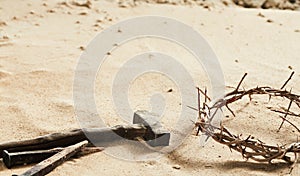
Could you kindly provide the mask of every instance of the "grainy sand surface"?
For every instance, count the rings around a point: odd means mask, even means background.
[[[73,87],[74,71],[82,51],[94,37],[104,29],[120,21],[134,17],[148,15],[171,17],[191,26],[201,34],[211,46],[218,58],[224,74],[226,86],[235,86],[246,71],[248,76],[242,86],[246,88],[267,85],[274,87],[280,87],[288,77],[293,69],[296,73],[287,87],[300,94],[300,11],[249,9],[234,6],[231,2],[228,7],[220,2],[216,1],[202,5],[163,4],[139,2],[135,7],[129,4],[120,7],[117,2],[103,1],[92,1],[91,8],[75,6],[70,1],[52,0],[37,1],[33,0],[1,0],[0,5],[0,121],[0,141],[19,140],[80,127],[74,112],[74,104],[72,95]],[[290,170],[285,163],[279,163],[272,165],[244,160],[239,153],[231,152],[228,148],[210,140],[205,147],[200,147],[198,137],[191,134],[179,148],[157,160],[141,162],[132,162],[118,159],[101,152],[68,161],[53,171],[48,175],[126,175],[251,175],[286,175]],[[193,57],[173,44],[152,39],[137,40],[117,50],[103,66],[104,71],[100,72],[96,79],[96,101],[97,107],[101,108],[100,116],[111,126],[119,123],[112,99],[111,83],[124,58],[131,56],[137,52],[145,52],[151,50],[156,50],[167,53],[175,57],[182,58],[181,63],[188,68],[197,86],[202,87],[209,86],[208,78],[202,68],[194,67]],[[274,144],[281,144],[297,141],[297,134],[291,131],[289,125],[285,124],[283,130],[279,133],[275,133],[282,120],[266,110],[267,102],[264,98],[259,98],[257,103],[252,103],[246,106],[246,100],[231,107],[236,110],[238,117],[234,118],[227,112],[230,116],[225,120],[225,124],[236,133],[252,134],[264,141]],[[133,109],[150,109],[148,93],[159,92],[164,95],[166,104],[164,125],[171,128],[172,117],[177,117],[180,110],[180,91],[173,82],[156,74],[149,74],[144,78],[138,79],[132,83],[129,93],[130,102]],[[0,175],[20,174],[31,167],[27,166],[8,169],[0,162]],[[298,163],[291,175],[300,175],[300,168]],[[174,91],[168,93],[169,88]],[[279,104],[284,103],[279,99]]]

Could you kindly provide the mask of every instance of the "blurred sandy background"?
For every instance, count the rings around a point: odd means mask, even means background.
[[[72,90],[75,68],[80,55],[91,40],[100,32],[111,25],[123,20],[142,15],[156,15],[174,18],[191,26],[200,33],[212,47],[219,59],[227,86],[235,86],[246,71],[249,75],[242,86],[249,88],[259,85],[266,85],[280,87],[292,71],[297,73],[287,87],[300,94],[300,22],[299,1],[254,1],[238,0],[234,2],[227,0],[202,1],[158,0],[128,0],[112,1],[104,0],[92,1],[85,6],[79,6],[83,1],[45,0],[40,1],[30,0],[0,0],[0,126],[0,141],[18,140],[79,127],[74,111]],[[178,149],[158,160],[143,162],[130,162],[114,158],[101,152],[77,159],[72,159],[53,171],[48,175],[177,175],[286,175],[290,170],[284,162],[271,165],[244,160],[241,155],[211,140],[204,148],[200,147],[198,138],[191,134]],[[131,43],[111,55],[112,59],[104,65],[104,71],[97,76],[96,83],[101,86],[96,89],[96,104],[103,109],[100,113],[109,125],[119,124],[111,97],[111,80],[120,66],[117,62],[137,51],[159,50],[185,59],[180,61],[187,67],[199,87],[210,86],[204,70],[194,66],[192,57],[179,49],[170,48],[166,42],[147,39]],[[243,108],[246,102],[233,106],[240,118],[229,117],[224,124],[237,133],[252,134],[267,142],[281,144],[297,140],[297,135],[286,123],[281,133],[275,133],[281,121],[266,111],[267,103],[262,98],[262,102],[252,103],[247,108]],[[167,118],[175,118],[180,110],[179,90],[173,82],[154,74],[135,81],[129,93],[132,109],[149,109],[148,93],[159,91],[165,96],[167,106],[163,116]],[[8,169],[0,162],[0,175],[20,174],[30,167],[20,167],[13,169]],[[299,163],[291,175],[300,175]]]

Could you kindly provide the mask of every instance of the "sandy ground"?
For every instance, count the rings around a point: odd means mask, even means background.
[[[140,3],[136,6],[128,6],[121,8],[117,3],[108,1],[92,1],[91,8],[75,6],[70,3],[63,3],[59,0],[28,1],[14,0],[0,0],[0,105],[1,117],[0,142],[24,139],[55,132],[79,127],[74,111],[72,92],[75,67],[82,51],[93,38],[104,29],[122,20],[142,15],[156,15],[174,18],[191,26],[202,34],[214,50],[219,59],[227,86],[235,86],[246,71],[249,75],[243,85],[248,88],[260,85],[269,85],[275,87],[280,87],[293,69],[296,73],[293,80],[289,83],[288,87],[293,87],[294,92],[300,92],[300,52],[300,13],[296,11],[264,10],[260,9],[245,9],[232,6],[226,7],[222,2],[206,7],[195,5],[150,4]],[[157,160],[142,162],[133,162],[117,159],[102,152],[83,157],[79,159],[72,159],[53,171],[48,175],[185,175],[286,175],[289,171],[288,165],[281,163],[271,165],[244,160],[239,153],[232,152],[226,147],[211,141],[204,147],[200,147],[198,138],[191,134],[179,148]],[[112,59],[104,64],[104,71],[100,72],[96,79],[97,85],[102,85],[96,92],[96,104],[103,109],[100,114],[110,126],[119,123],[111,98],[111,80],[117,71],[122,60],[137,51],[158,50],[186,59],[181,61],[189,70],[196,84],[201,87],[210,85],[202,69],[198,67],[193,67],[194,63],[192,57],[178,49],[174,49],[164,42],[147,39],[131,43],[132,45],[121,48],[111,55]],[[297,134],[289,130],[290,126],[286,125],[280,134],[275,132],[280,123],[280,119],[275,118],[266,111],[267,102],[253,104],[243,109],[245,102],[234,106],[240,118],[230,118],[224,123],[237,133],[253,134],[262,140],[273,144],[291,142],[297,140]],[[154,74],[150,75],[142,79],[138,79],[132,84],[129,92],[130,102],[133,109],[149,109],[148,94],[159,90],[165,97],[167,106],[164,113],[166,126],[170,117],[176,117],[180,109],[179,90],[173,82]],[[0,162],[0,175],[20,174],[30,167],[20,167],[13,169],[6,169],[4,165]],[[300,175],[300,168],[298,163],[291,175]],[[171,87],[173,92],[167,92]]]

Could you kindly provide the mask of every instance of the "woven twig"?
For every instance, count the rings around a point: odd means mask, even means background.
[[[277,89],[266,86],[262,87],[257,87],[247,90],[241,90],[240,87],[247,74],[245,74],[235,89],[219,99],[215,100],[211,100],[207,94],[206,90],[202,90],[198,88],[198,101],[199,121],[195,124],[198,128],[197,135],[201,132],[212,137],[217,142],[227,146],[232,150],[234,150],[242,154],[243,158],[250,159],[260,162],[266,162],[271,163],[275,158],[293,164],[291,169],[297,161],[300,150],[300,142],[296,142],[284,145],[269,145],[257,139],[250,135],[246,138],[242,138],[241,135],[236,135],[232,133],[220,123],[220,127],[216,127],[211,123],[216,114],[215,112],[225,107],[235,116],[234,111],[229,108],[229,104],[233,103],[241,99],[245,96],[249,96],[250,102],[252,99],[252,95],[269,95],[269,101],[273,97],[282,97],[289,100],[289,104],[287,109],[280,110],[273,108],[269,108],[270,110],[279,114],[282,119],[282,123],[280,125],[278,130],[280,130],[284,122],[291,124],[300,134],[299,127],[290,120],[287,120],[287,115],[296,118],[300,117],[300,114],[289,110],[292,104],[296,104],[300,111],[300,96],[284,89],[287,84],[291,79],[294,73],[294,71],[280,89]],[[199,101],[201,93],[204,97],[204,102]],[[290,153],[294,154],[295,158],[292,158],[287,155]]]

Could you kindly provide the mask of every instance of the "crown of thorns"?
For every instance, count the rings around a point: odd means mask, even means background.
[[[215,126],[211,123],[216,116],[216,112],[225,107],[235,116],[234,112],[229,108],[229,104],[233,103],[241,99],[245,96],[248,96],[250,101],[252,100],[252,95],[268,95],[270,100],[274,97],[282,97],[290,101],[286,110],[284,107],[279,110],[274,108],[268,108],[272,111],[276,112],[282,120],[278,130],[280,130],[284,123],[289,123],[300,134],[300,130],[293,121],[293,118],[300,118],[300,113],[292,112],[290,109],[292,104],[296,104],[300,111],[300,95],[295,94],[290,91],[285,90],[286,85],[290,81],[294,74],[293,72],[280,89],[272,88],[267,86],[251,88],[247,90],[239,88],[247,75],[247,73],[245,73],[236,88],[221,98],[213,100],[207,95],[207,90],[202,90],[198,88],[198,111],[199,121],[195,124],[198,128],[197,135],[201,132],[213,138],[217,142],[222,144],[228,146],[230,150],[234,150],[242,154],[243,158],[250,159],[260,162],[271,162],[276,159],[282,160],[291,164],[291,171],[298,159],[298,155],[300,152],[300,142],[295,142],[283,145],[269,145],[258,139],[256,139],[251,135],[243,139],[240,135],[232,134],[220,121],[220,126]],[[204,96],[204,101],[200,102],[200,95]],[[288,120],[288,116],[294,117]],[[291,157],[289,154],[292,154],[296,157]]]

